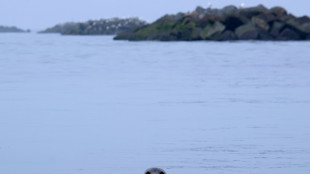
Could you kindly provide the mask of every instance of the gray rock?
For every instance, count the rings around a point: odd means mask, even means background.
[[[274,22],[272,28],[271,27],[271,32],[270,32],[272,36],[277,37],[281,32],[285,25],[285,23],[281,22]]]
[[[200,35],[202,39],[207,40],[216,40],[217,36],[218,36],[224,31],[226,27],[222,23],[218,22],[216,22],[212,25],[210,25],[204,28]]]
[[[259,34],[258,33],[259,37],[258,35],[258,40],[274,40],[275,39],[268,31],[264,30],[258,30]]]
[[[200,31],[201,29],[196,28],[195,23],[191,21],[189,21],[184,23],[182,23],[175,28],[174,26],[173,26],[166,31],[168,33],[171,35],[175,35],[176,36],[178,40],[182,40],[187,41],[195,40],[199,39],[196,37],[200,37]],[[161,35],[160,32],[159,35]],[[184,20],[187,21],[186,19]]]
[[[264,13],[268,13],[268,9],[262,5],[259,5],[259,6],[248,8],[241,9],[239,13],[243,16],[245,16],[249,19],[250,19],[254,16],[260,15],[260,14]]]
[[[195,10],[196,13],[197,11],[198,15],[203,15],[201,16],[205,15],[206,11],[206,9],[200,6],[197,6],[197,8]]]
[[[238,39],[243,40],[257,40],[259,36],[259,32],[257,28],[256,29],[255,25],[251,24],[246,24],[241,26],[236,29],[235,33],[238,38]]]
[[[267,13],[263,13],[259,15],[256,16],[254,16],[263,20],[267,23],[270,24],[272,22],[276,21],[277,19],[278,18],[271,13],[269,12]]]
[[[296,19],[292,19],[288,21],[287,21],[286,25],[290,28],[291,28],[296,32],[303,38],[305,38],[309,33],[310,35],[310,23],[301,23],[297,20]]]
[[[226,41],[237,40],[237,37],[234,32],[233,32],[229,30],[228,30],[224,32],[223,32],[219,38],[219,41]]]
[[[287,11],[282,7],[274,7],[270,9],[270,12],[277,16],[277,17],[281,17],[287,15]]]
[[[310,23],[305,23],[300,26],[300,30],[307,34],[310,34]]]
[[[257,26],[262,29],[266,31],[267,31],[271,28],[270,27],[266,21],[258,17],[252,17],[251,21]]]
[[[267,31],[256,27],[253,23],[249,23],[249,24],[244,25],[236,29],[235,33],[237,36],[239,40],[272,40],[273,38]]]
[[[193,28],[192,32],[190,38],[191,36],[191,40],[202,40],[201,35],[202,29],[198,28]]]
[[[227,6],[221,9],[216,9],[206,8],[206,9],[200,6],[197,7],[195,11],[199,16],[199,18],[202,18],[207,15],[214,15],[218,16],[223,17],[226,15],[232,14],[237,12],[238,10],[238,8],[234,6],[230,5],[231,6]]]
[[[297,20],[296,21],[302,25],[306,23],[310,23],[310,18],[307,16],[303,16],[295,19]]]
[[[166,15],[154,22],[157,23],[163,23],[172,22],[176,22],[180,20],[186,16],[186,14],[184,13],[179,13],[175,15]]]
[[[239,9],[235,6],[232,5],[224,7],[221,11],[222,13],[222,15],[226,15],[235,14],[238,10]]]
[[[279,40],[300,40],[301,38],[301,37],[298,33],[293,30],[289,28],[285,28],[280,34],[277,38]]]

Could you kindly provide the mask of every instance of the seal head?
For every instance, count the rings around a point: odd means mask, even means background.
[[[145,174],[166,174],[166,173],[163,169],[157,168],[149,168],[151,169],[147,169],[145,172]]]

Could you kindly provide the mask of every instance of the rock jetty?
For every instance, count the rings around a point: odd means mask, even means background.
[[[30,30],[25,30],[12,26],[13,27],[4,26],[0,26],[0,33],[17,33],[30,32]]]
[[[153,23],[137,28],[128,32],[121,33],[114,38],[116,40],[129,40],[133,41],[146,40],[175,41],[184,41],[207,40],[220,41],[243,40],[310,40],[310,18],[307,16],[297,17],[287,12],[287,10],[281,7],[274,7],[269,9],[261,5],[249,8],[238,8],[234,6],[228,6],[221,9],[216,9],[197,7],[195,11],[188,13],[180,13],[173,15],[165,15]]]
[[[134,28],[142,26],[147,24],[146,22],[137,18],[129,18],[125,19],[117,18],[112,18],[110,19],[90,20],[86,22],[77,23],[71,22],[57,25],[40,32],[38,33],[59,33],[63,35],[114,35],[123,32],[129,31]]]

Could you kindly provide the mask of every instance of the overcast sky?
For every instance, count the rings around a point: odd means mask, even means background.
[[[28,28],[37,30],[52,26],[55,24],[70,21],[85,21],[89,19],[94,19],[116,17],[139,17],[150,22],[158,18],[167,13],[171,14],[171,13],[192,11],[198,5],[205,7],[207,7],[210,2],[213,6],[218,8],[232,4],[238,6],[243,2],[247,7],[255,5],[262,4],[268,7],[276,6],[276,5],[285,7],[290,12],[298,16],[305,15],[305,14],[310,16],[310,0],[228,0],[149,0],[0,0],[0,25],[12,25],[24,28]]]

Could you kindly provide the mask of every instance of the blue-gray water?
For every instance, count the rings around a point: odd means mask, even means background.
[[[142,174],[146,168],[156,166],[164,168],[168,174],[277,174],[310,173],[310,42],[166,42],[131,42],[113,41],[111,37],[64,37],[56,35],[12,34],[1,34],[0,39],[0,174]]]

